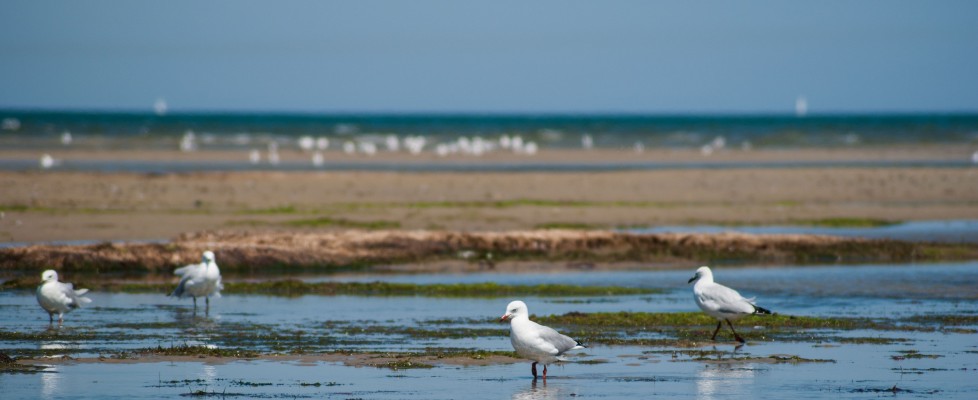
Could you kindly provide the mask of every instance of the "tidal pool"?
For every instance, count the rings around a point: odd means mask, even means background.
[[[932,336],[923,334],[912,347],[937,358],[895,360],[892,356],[906,349],[908,345],[855,345],[827,347],[805,343],[752,343],[736,351],[732,345],[718,345],[714,353],[701,359],[673,355],[669,350],[625,346],[595,347],[582,351],[587,356],[574,356],[575,361],[593,361],[552,366],[547,381],[531,379],[528,362],[482,366],[438,366],[428,369],[394,370],[370,367],[352,367],[334,362],[281,362],[255,361],[111,363],[62,363],[48,366],[41,374],[0,374],[0,387],[4,388],[6,398],[173,398],[180,397],[263,398],[370,398],[468,399],[633,398],[653,395],[674,398],[864,398],[877,396],[971,398],[978,389],[976,355],[961,350],[974,347],[973,336],[961,335]],[[829,360],[833,362],[778,362],[781,353]]]
[[[67,315],[62,329],[51,329],[30,291],[0,291],[0,352],[16,357],[31,357],[45,369],[38,373],[0,373],[5,398],[151,398],[187,396],[241,398],[630,398],[653,395],[688,398],[862,398],[879,396],[969,398],[978,390],[978,336],[974,316],[978,315],[978,262],[911,265],[715,268],[717,280],[758,298],[759,303],[781,314],[822,317],[859,317],[900,321],[914,317],[966,316],[969,322],[950,326],[937,322],[913,330],[808,330],[787,340],[751,340],[767,334],[757,326],[737,325],[750,342],[739,349],[727,342],[689,347],[592,345],[561,366],[552,367],[547,382],[531,380],[528,362],[467,366],[433,363],[433,368],[405,369],[348,366],[341,361],[277,361],[212,356],[195,361],[166,361],[125,353],[137,349],[183,346],[248,349],[261,353],[309,354],[344,351],[424,353],[433,349],[475,349],[510,351],[506,325],[495,322],[510,298],[472,298],[337,296],[286,297],[230,294],[212,301],[209,315],[194,314],[190,300],[180,301],[156,294],[91,293],[92,306]],[[623,296],[525,298],[533,315],[611,312],[696,312],[687,283],[691,271],[599,271],[555,274],[331,275],[304,279],[425,283],[493,282],[531,285],[542,283],[660,288],[664,294]],[[663,333],[644,332],[650,338]]]

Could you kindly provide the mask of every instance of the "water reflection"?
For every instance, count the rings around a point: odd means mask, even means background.
[[[41,398],[48,399],[55,397],[59,392],[62,377],[57,366],[54,366],[40,374],[42,383],[41,394]]]
[[[38,343],[38,348],[43,351],[41,352],[49,357],[61,357],[74,350],[81,348],[78,344],[60,340],[55,340],[51,341],[42,341]]]
[[[708,364],[697,372],[697,378],[696,383],[698,399],[729,398],[731,395],[744,394],[744,389],[754,384],[754,379],[755,372],[753,364]]]
[[[554,399],[559,398],[559,390],[555,387],[548,388],[546,381],[544,380],[533,379],[533,380],[529,387],[517,392],[513,394],[512,399],[517,400],[531,400]]]
[[[203,365],[203,369],[198,375],[198,379],[202,380],[208,384],[213,384],[216,380],[218,376],[218,371],[216,365]]]

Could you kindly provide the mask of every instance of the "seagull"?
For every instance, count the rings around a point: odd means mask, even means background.
[[[91,299],[80,297],[87,293],[89,289],[84,289],[74,290],[72,284],[59,282],[57,272],[53,270],[47,270],[42,273],[42,284],[37,288],[36,296],[39,304],[49,315],[49,322],[53,325],[53,315],[58,314],[59,327],[63,324],[63,315],[79,307],[84,304],[90,303]]]
[[[537,363],[543,363],[543,380],[547,378],[547,364],[565,360],[559,357],[568,351],[587,347],[575,340],[558,332],[553,329],[529,320],[528,308],[524,302],[518,300],[510,303],[500,321],[511,320],[511,343],[518,355],[533,361],[531,368],[534,379],[537,379]]]
[[[703,312],[717,319],[719,323],[710,340],[715,340],[717,333],[721,329],[723,321],[726,321],[734,335],[735,339],[741,343],[747,342],[736,333],[731,322],[746,315],[759,314],[771,314],[771,311],[753,304],[754,299],[743,298],[737,291],[714,282],[712,271],[708,266],[700,266],[693,277],[689,279],[688,283],[696,282],[693,287],[694,298],[696,303]]]
[[[220,297],[220,292],[223,288],[220,272],[215,260],[215,254],[211,251],[204,251],[201,263],[188,265],[175,270],[174,274],[182,277],[176,289],[169,295],[179,298],[191,296],[194,300],[194,307],[195,313],[197,308],[197,297],[205,297],[206,307],[205,313],[209,312],[209,296]]]

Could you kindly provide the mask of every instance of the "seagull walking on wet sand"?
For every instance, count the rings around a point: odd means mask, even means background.
[[[39,304],[49,315],[49,323],[53,325],[54,315],[58,314],[58,323],[60,327],[63,323],[63,315],[83,305],[91,302],[91,298],[81,297],[88,292],[88,289],[83,289],[73,290],[73,283],[63,283],[58,281],[58,275],[56,271],[52,270],[47,270],[42,273],[42,284],[38,286],[36,293],[37,300]]]
[[[174,273],[182,278],[178,285],[170,295],[179,298],[188,297],[192,297],[194,301],[194,310],[196,313],[197,305],[197,297],[204,297],[206,304],[205,313],[209,313],[209,299],[211,296],[220,297],[220,292],[223,288],[220,272],[215,260],[215,254],[211,251],[204,251],[201,263],[188,265],[175,270]]]
[[[575,340],[558,332],[551,328],[529,320],[528,308],[524,302],[518,300],[510,303],[500,321],[510,320],[511,326],[511,343],[517,353],[522,357],[533,361],[531,368],[534,379],[538,376],[536,367],[538,363],[543,363],[543,379],[547,380],[547,364],[565,360],[560,357],[568,351],[587,347]]]
[[[761,314],[771,314],[770,310],[754,305],[754,298],[744,298],[737,291],[714,282],[712,271],[708,266],[700,266],[694,276],[689,279],[688,283],[696,282],[693,287],[694,298],[696,303],[702,311],[718,320],[718,325],[710,340],[714,340],[721,327],[725,320],[739,343],[747,343],[744,339],[735,332],[732,322],[746,315]]]

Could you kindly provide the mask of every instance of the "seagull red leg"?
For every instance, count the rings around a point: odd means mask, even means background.
[[[727,323],[733,333],[736,340],[741,343],[746,343],[746,341],[741,337],[737,334],[733,327],[732,323],[728,320],[727,319]]]
[[[721,328],[722,326],[722,321],[718,321],[718,324],[711,338],[711,340],[715,341],[716,336]]]
[[[537,378],[538,375],[536,367],[537,363],[538,362],[533,362],[531,366],[531,368],[532,374],[534,378]]]

